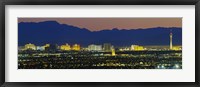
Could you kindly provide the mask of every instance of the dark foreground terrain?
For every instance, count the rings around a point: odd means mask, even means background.
[[[98,52],[78,51],[58,51],[54,52],[40,51],[20,51],[18,55],[18,69],[182,69],[182,51],[129,51],[123,52],[119,51],[114,55],[113,56],[111,52]]]

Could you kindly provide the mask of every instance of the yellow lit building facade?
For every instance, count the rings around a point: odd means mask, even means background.
[[[45,44],[43,47],[45,50],[50,47],[50,44]]]
[[[47,48],[45,47],[50,47],[50,44],[46,44],[42,47]]]
[[[173,46],[172,50],[179,51],[177,50],[182,50],[182,47],[180,46]]]
[[[80,45],[76,44],[75,43],[72,47],[72,51],[73,50],[79,51],[80,49]]]
[[[131,50],[137,51],[141,51],[146,49],[142,46],[136,45],[131,45]]]
[[[111,49],[112,55],[113,56],[117,55],[115,54],[115,50],[113,49]]]
[[[25,45],[25,50],[36,50],[36,46],[33,44],[30,43]]]
[[[66,45],[61,45],[60,48],[62,50],[71,50],[71,48],[69,44],[64,44]]]

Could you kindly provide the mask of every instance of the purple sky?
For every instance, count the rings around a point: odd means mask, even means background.
[[[34,22],[51,21],[56,21],[62,24],[67,24],[75,26],[82,28],[86,28],[92,31],[97,31],[105,29],[111,29],[115,28],[122,29],[131,29],[144,28],[161,27],[182,27],[182,18],[18,18],[18,22]]]

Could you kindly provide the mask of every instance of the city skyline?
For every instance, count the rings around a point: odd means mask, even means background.
[[[76,44],[71,45],[67,43],[61,45],[55,44],[50,44],[48,43],[42,46],[40,46],[30,43],[26,44],[24,45],[26,46],[21,46],[20,45],[19,50],[38,50],[43,51],[48,48],[52,48],[52,46],[54,50],[59,51],[57,50],[69,51],[71,50],[78,51],[82,50],[83,51],[110,51],[112,50],[112,52],[115,56],[115,53],[113,53],[116,48],[119,50],[124,51],[132,51],[130,50],[139,51],[143,51],[148,49],[144,48],[144,46],[141,46],[137,44],[132,44],[129,48],[129,46],[122,47],[124,46],[120,47],[116,47],[115,49],[115,46],[110,43],[104,43],[103,45],[101,44],[90,44],[86,47],[82,47],[81,45],[76,43]],[[173,46],[173,34],[171,30],[170,29],[170,33],[169,36],[170,38],[169,43],[170,41],[169,45],[169,48],[163,47],[162,46],[162,50],[182,50],[182,46],[178,45],[180,46]]]
[[[182,69],[182,18],[53,18],[18,18],[18,69]]]
[[[36,23],[48,21],[55,21],[61,24],[66,24],[82,28],[85,28],[91,31],[111,30],[115,28],[120,29],[118,30],[127,29],[142,29],[158,27],[182,27],[182,18],[18,18],[18,23],[25,22],[32,22]]]

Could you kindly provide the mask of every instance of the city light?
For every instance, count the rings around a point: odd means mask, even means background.
[[[37,46],[33,44],[29,43],[23,46],[20,46],[18,55],[19,61],[18,67],[21,69],[22,68],[38,68],[45,69],[50,68],[54,69],[61,68],[70,68],[68,69],[75,68],[107,68],[111,68],[116,69],[114,68],[135,69],[180,69],[182,68],[181,63],[182,65],[182,53],[181,46],[173,46],[173,49],[167,48],[169,46],[149,46],[133,45],[122,47],[115,47],[110,43],[101,44],[95,45],[96,44],[91,44],[85,47],[81,47],[80,44],[67,44],[62,45],[46,44],[42,46]]]
[[[164,28],[160,27],[143,29],[121,29],[115,28],[106,30],[105,28],[100,31],[91,31],[87,29],[83,28],[76,27],[72,25],[58,24],[60,23],[55,22],[55,30],[52,28],[51,31],[47,30],[51,27],[44,28],[49,23],[53,25],[54,22],[47,22],[42,23],[46,25],[44,25],[41,29],[42,32],[41,35],[37,32],[39,36],[30,36],[24,39],[24,31],[17,35],[21,37],[18,42],[18,59],[18,69],[182,69],[182,46],[181,39],[182,37],[180,32],[182,28]],[[23,25],[27,27],[20,27],[19,31],[20,30],[25,30],[22,28],[33,29],[32,31],[39,30],[38,25],[35,30],[36,25],[32,27],[26,28],[32,25]],[[171,29],[177,29],[177,32],[172,31]],[[40,35],[42,39],[40,41],[38,40]],[[43,36],[47,31],[49,34]],[[19,25],[21,26],[26,23],[24,23]],[[129,26],[135,25],[134,23]],[[36,38],[35,42],[33,38]],[[117,27],[118,25],[113,24]],[[99,20],[98,18],[94,20]]]

